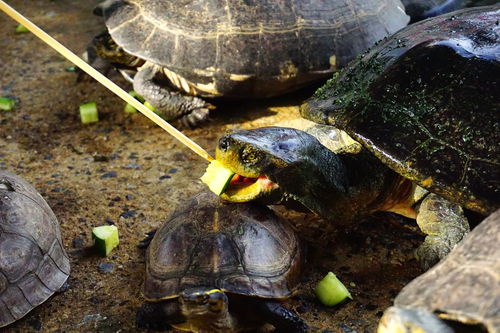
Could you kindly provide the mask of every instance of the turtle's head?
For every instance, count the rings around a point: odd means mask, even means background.
[[[421,310],[400,308],[396,307],[390,307],[385,312],[379,323],[377,333],[429,333],[434,332],[451,333],[455,331],[446,324],[446,323],[431,313]]]
[[[191,288],[193,289],[188,289],[182,292],[179,298],[182,314],[189,319],[201,318],[212,319],[216,317],[226,316],[228,309],[228,299],[224,292],[218,289],[200,288]]]
[[[216,159],[224,166],[237,174],[230,183],[225,192],[221,197],[229,201],[240,202],[258,199],[267,204],[281,203],[285,199],[292,198],[308,208],[322,215],[326,213],[318,206],[324,204],[324,198],[336,190],[345,191],[345,171],[339,159],[313,136],[305,132],[291,128],[275,127],[266,127],[249,130],[240,130],[224,135],[219,141],[216,150]]]
[[[96,36],[88,46],[85,56],[90,64],[94,64],[98,58],[108,62],[118,67],[136,67],[142,64],[143,61],[136,57],[124,51],[120,46],[116,44],[107,30]]]

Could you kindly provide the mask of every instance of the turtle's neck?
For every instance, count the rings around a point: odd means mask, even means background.
[[[388,168],[368,151],[364,150],[356,154],[336,154],[323,146],[319,145],[301,155],[305,158],[298,163],[290,165],[284,170],[277,170],[270,178],[277,183],[285,193],[285,197],[289,196],[298,201],[310,210],[327,219],[333,220],[338,224],[348,223],[354,218],[377,210],[383,204],[384,198],[387,194],[385,190],[394,180],[401,177]]]

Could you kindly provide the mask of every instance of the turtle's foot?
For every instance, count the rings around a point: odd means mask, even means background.
[[[159,71],[157,67],[146,67],[140,69],[134,78],[134,90],[143,97],[149,103],[155,108],[155,111],[167,120],[179,120],[182,125],[189,127],[195,127],[205,122],[209,119],[209,110],[214,109],[214,106],[200,98],[193,96],[183,94],[177,91],[173,91],[165,84],[159,84],[154,78]]]
[[[146,237],[142,240],[141,240],[137,246],[139,248],[143,249],[148,248],[153,238],[157,231],[157,229],[154,229],[146,233]]]
[[[431,193],[424,198],[418,209],[417,219],[417,223],[422,231],[428,235],[423,243],[416,251],[416,256],[423,268],[427,270],[448,254],[455,246],[470,230],[468,222],[461,207],[435,194]]]
[[[148,303],[141,306],[137,313],[136,318],[136,324],[138,328],[149,329],[147,330],[163,331],[170,330],[171,326],[166,322],[162,316],[162,313],[159,307]]]
[[[444,240],[437,237],[427,236],[423,244],[422,244],[416,249],[415,254],[416,259],[418,260],[424,270],[427,270],[436,264],[442,259],[448,255],[451,250],[452,250],[453,246]]]

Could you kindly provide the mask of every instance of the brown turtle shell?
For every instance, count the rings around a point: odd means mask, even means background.
[[[100,7],[110,34],[115,42],[129,53],[168,69],[197,86],[214,85],[219,93],[227,97],[257,96],[264,97],[284,92],[316,80],[325,78],[379,40],[407,25],[409,19],[400,0],[345,0],[335,1],[313,0],[209,0],[109,0]]]
[[[19,177],[0,169],[0,327],[5,326],[19,319],[47,299],[64,284],[70,274],[70,264],[62,244],[58,221],[51,209],[39,193],[28,183]]]
[[[210,192],[203,192],[176,210],[170,218],[159,228],[150,245],[147,254],[144,294],[149,301],[155,301],[177,297],[183,289],[202,286],[218,288],[226,292],[269,298],[283,298],[291,296],[299,282],[303,257],[298,237],[289,223],[279,217],[267,207],[252,203],[238,204],[225,202]]]
[[[395,306],[424,310],[437,314],[442,318],[470,324],[481,324],[485,326],[488,332],[500,332],[500,210],[497,210],[466,236],[460,244],[442,261],[430,270],[405,286],[395,300]]]

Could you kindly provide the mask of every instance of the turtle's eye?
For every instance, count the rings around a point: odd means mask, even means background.
[[[261,157],[261,154],[257,151],[250,147],[245,147],[241,153],[240,156],[242,163],[247,164],[255,164],[260,161]]]
[[[14,189],[12,185],[8,182],[3,180],[0,180],[0,190],[14,191]]]
[[[227,151],[230,145],[231,145],[232,139],[228,136],[223,136],[219,141],[219,149],[222,151]]]

